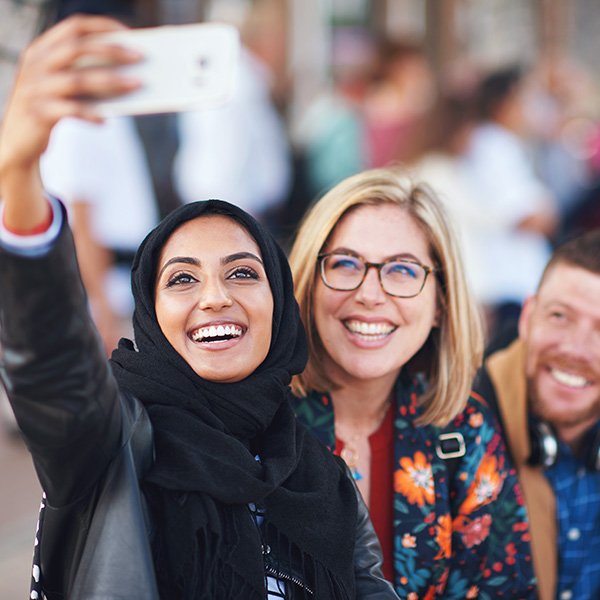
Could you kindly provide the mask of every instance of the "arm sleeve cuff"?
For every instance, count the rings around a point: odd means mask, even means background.
[[[40,256],[45,254],[52,247],[58,236],[62,227],[64,217],[59,200],[51,196],[47,196],[52,212],[52,219],[49,227],[45,232],[29,235],[21,235],[10,232],[3,224],[4,205],[0,205],[0,244],[3,248],[12,253],[23,256]]]

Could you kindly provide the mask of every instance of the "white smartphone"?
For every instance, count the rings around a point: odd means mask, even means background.
[[[202,24],[167,26],[131,30],[101,35],[101,39],[139,51],[144,57],[140,63],[118,67],[124,73],[135,77],[142,81],[142,88],[124,96],[92,102],[100,115],[105,116],[133,115],[193,110],[218,106],[231,97],[234,89],[240,50],[239,34],[236,28],[227,24],[208,23]],[[81,66],[86,66],[85,58]]]

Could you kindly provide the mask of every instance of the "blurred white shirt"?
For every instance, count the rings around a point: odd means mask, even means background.
[[[159,221],[152,183],[143,146],[132,118],[128,117],[107,118],[103,125],[99,125],[72,118],[62,120],[53,129],[48,148],[41,160],[41,175],[45,189],[63,201],[69,211],[75,203],[87,203],[91,208],[91,229],[95,240],[105,248],[133,253],[146,235]],[[121,314],[128,314],[132,305],[128,268],[113,268],[108,276],[107,293],[114,310]]]
[[[266,67],[244,49],[241,54],[236,90],[232,99],[226,105],[216,108],[178,114],[179,145],[174,164],[174,181],[176,189],[184,202],[215,198],[234,203],[256,217],[286,199],[291,179],[291,165],[289,144],[284,124],[272,102],[270,94],[269,75]]]
[[[511,132],[497,125],[490,123],[478,126],[473,134],[468,152],[462,163],[467,185],[486,225],[478,247],[483,262],[482,281],[476,286],[481,292],[480,299],[487,304],[495,304],[503,302],[521,302],[529,295],[534,293],[551,251],[550,243],[544,235],[531,231],[517,229],[517,225],[527,217],[547,207],[552,197],[534,173],[530,159],[521,140]]]

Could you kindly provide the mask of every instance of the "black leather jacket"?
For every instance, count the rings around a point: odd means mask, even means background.
[[[138,481],[152,461],[152,439],[150,423],[142,404],[135,398],[119,390],[103,354],[102,346],[88,314],[84,289],[79,275],[71,233],[64,225],[59,237],[46,254],[38,257],[21,256],[0,248],[0,344],[3,348],[2,374],[16,417],[34,461],[36,470],[47,499],[39,543],[43,589],[49,600],[64,599],[75,600],[158,599],[150,547],[150,530]],[[357,599],[381,600],[397,597],[390,584],[383,579],[379,546],[364,503],[360,500],[356,539],[355,562]],[[293,572],[283,575],[292,581]]]

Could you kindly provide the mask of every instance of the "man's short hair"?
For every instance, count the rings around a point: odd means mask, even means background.
[[[551,269],[558,264],[566,264],[584,269],[600,276],[600,228],[585,233],[579,236],[569,240],[558,246],[553,253],[543,272],[538,289]]]

